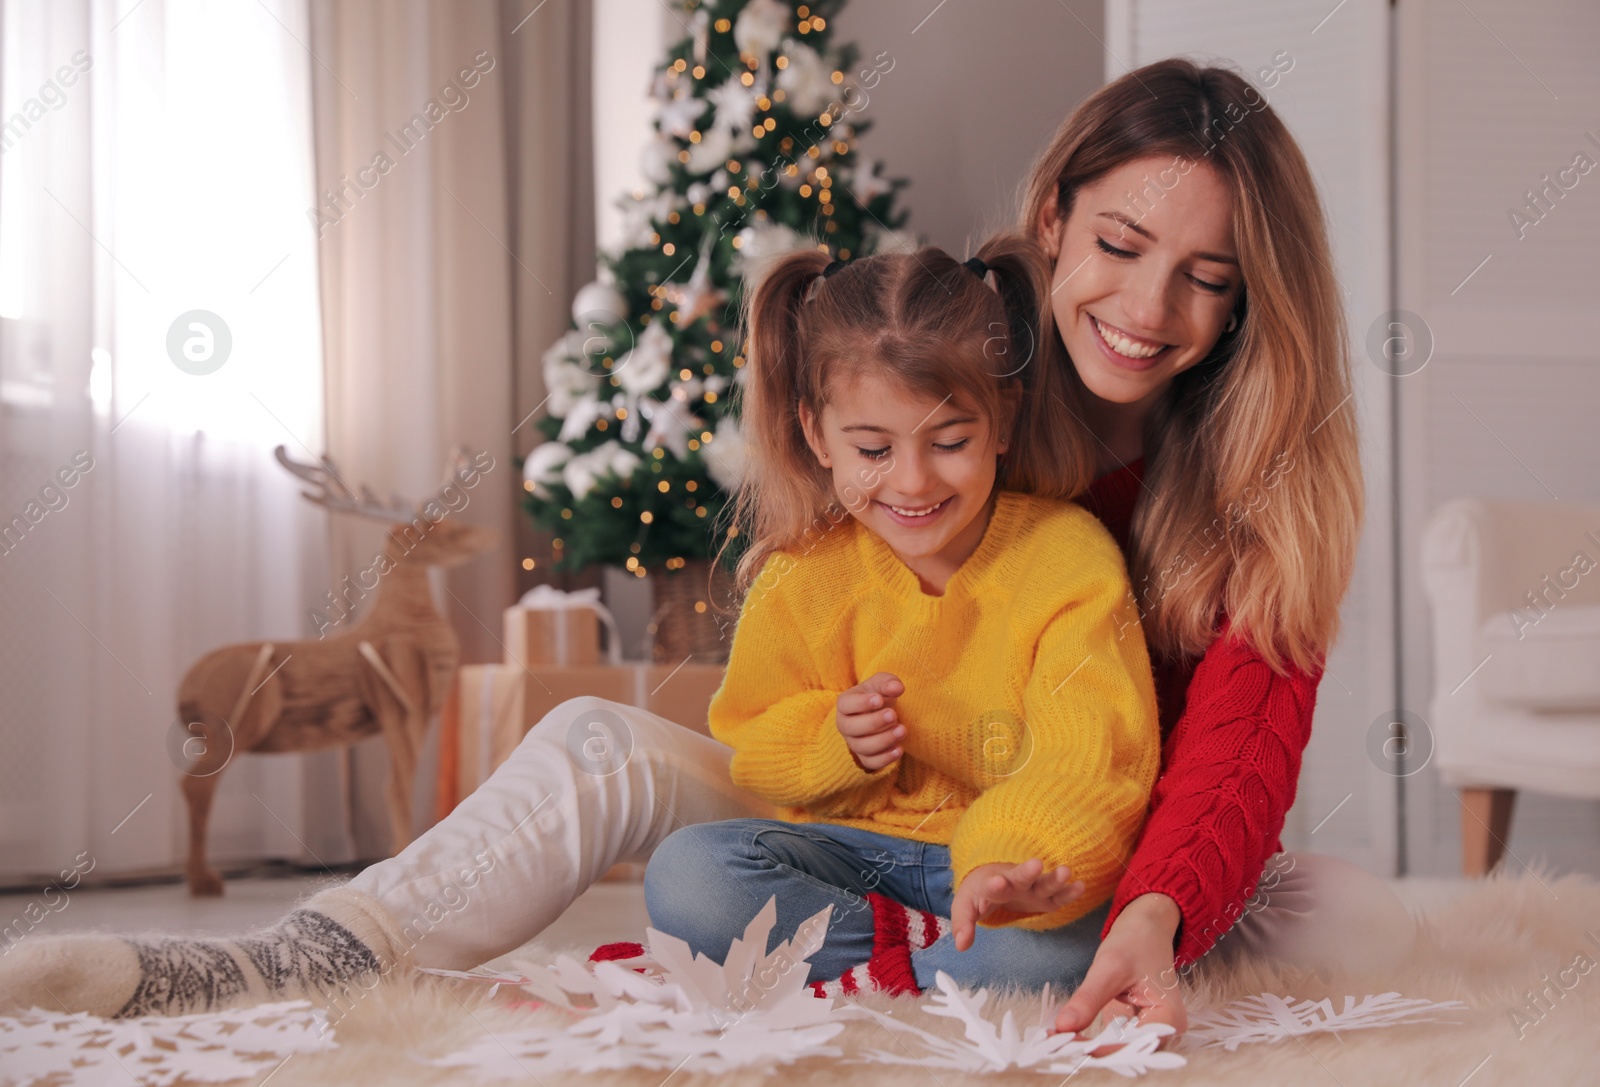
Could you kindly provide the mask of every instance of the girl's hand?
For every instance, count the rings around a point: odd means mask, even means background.
[[[901,757],[902,751],[899,744],[905,733],[905,727],[899,721],[891,700],[904,693],[904,683],[888,672],[879,672],[838,696],[835,722],[859,766],[870,772],[886,767]]]
[[[1187,1028],[1187,1016],[1174,964],[1173,941],[1181,916],[1175,902],[1166,895],[1151,892],[1134,899],[1120,913],[1098,949],[1084,981],[1056,1016],[1055,1031],[1089,1033],[1097,1017],[1130,1016],[1140,1023],[1162,1022],[1175,1027],[1175,1033],[1163,1039],[1163,1045],[1173,1045]],[[1092,1055],[1102,1056],[1118,1047],[1106,1046]]]
[[[995,863],[981,865],[972,870],[957,889],[952,901],[951,914],[952,928],[956,949],[963,952],[973,945],[977,922],[1003,906],[1017,912],[1047,913],[1066,905],[1083,893],[1083,883],[1072,881],[1070,870],[1064,865],[1045,873],[1041,859],[1033,858],[1018,865]]]

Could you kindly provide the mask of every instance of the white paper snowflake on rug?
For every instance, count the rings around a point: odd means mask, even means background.
[[[1162,1039],[1174,1031],[1168,1024],[1135,1024],[1124,1018],[1115,1018],[1094,1037],[1081,1037],[1073,1032],[1051,1034],[1054,1012],[1048,985],[1042,994],[1038,1022],[1019,1031],[1012,1011],[1005,1012],[997,1025],[981,1012],[990,994],[987,989],[965,992],[943,970],[936,973],[937,992],[919,1009],[925,1014],[958,1020],[964,1027],[964,1038],[943,1037],[918,1028],[888,1013],[861,1008],[889,1030],[912,1037],[917,1045],[911,1049],[870,1051],[865,1055],[877,1062],[978,1073],[1022,1070],[1069,1076],[1084,1068],[1106,1069],[1130,1077],[1154,1070],[1180,1067],[1186,1063],[1184,1056],[1157,1051]],[[1103,1057],[1089,1056],[1094,1051],[1109,1044],[1121,1047]]]
[[[1262,994],[1231,1002],[1217,1011],[1197,1011],[1190,1014],[1190,1025],[1181,1045],[1185,1050],[1219,1045],[1231,1051],[1243,1044],[1273,1042],[1314,1033],[1367,1029],[1413,1023],[1441,1021],[1444,1014],[1467,1009],[1459,1000],[1437,1003],[1392,992],[1360,998],[1344,996],[1342,1010],[1336,1012],[1330,999],[1300,1001],[1271,994]]]
[[[769,899],[720,963],[692,953],[685,941],[648,928],[648,952],[635,958],[587,964],[560,955],[552,966],[516,962],[512,972],[429,972],[499,985],[518,985],[565,1017],[484,1035],[467,1047],[426,1062],[436,1066],[516,1078],[561,1071],[589,1072],[633,1068],[718,1074],[739,1068],[780,1066],[811,1057],[836,1057],[844,1063],[885,1063],[975,1073],[1030,1071],[1065,1077],[1084,1069],[1103,1069],[1129,1077],[1185,1065],[1185,1056],[1161,1047],[1173,1028],[1115,1018],[1094,1036],[1051,1032],[1055,1010],[1048,987],[1041,996],[1036,1022],[1022,1028],[1011,1010],[994,1020],[983,1015],[990,991],[967,992],[939,971],[936,990],[922,1002],[898,1001],[890,1013],[817,997],[806,984],[810,958],[823,944],[831,908],[812,916],[770,954],[763,953],[776,920],[776,900]],[[1216,1012],[1194,1011],[1179,1050],[1269,1042],[1303,1034],[1428,1021],[1463,1006],[1384,995],[1344,999],[1344,1010],[1335,1012],[1332,1001],[1301,1001],[1265,994],[1233,1002]],[[845,1054],[833,1042],[852,1020],[872,1019],[893,1035],[894,1045]],[[950,1037],[913,1024],[922,1015],[958,1021],[964,1034]]]
[[[550,967],[528,967],[525,990],[572,1016],[567,1023],[534,1025],[485,1036],[470,1046],[428,1063],[443,1067],[474,1069],[487,1074],[523,1076],[565,1070],[584,1072],[634,1067],[716,1073],[754,1065],[786,1064],[810,1056],[840,1057],[841,1050],[827,1043],[847,1026],[831,999],[818,999],[806,985],[810,958],[823,944],[831,906],[806,921],[770,954],[763,953],[776,918],[776,899],[769,899],[719,965],[704,955],[692,955],[686,942],[649,928],[649,958],[585,965],[563,955]]]
[[[177,1083],[226,1082],[244,1078],[261,1079],[294,1055],[336,1049],[324,1012],[301,1000],[178,1017],[149,1017],[115,1020],[82,1014],[67,1014],[34,1008],[0,1017],[0,1083],[21,1087],[46,1082],[125,1087],[132,1082],[148,1087],[171,1087]]]

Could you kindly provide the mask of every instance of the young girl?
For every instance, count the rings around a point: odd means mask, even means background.
[[[681,827],[654,852],[644,882],[651,922],[719,961],[770,895],[778,897],[773,943],[828,905],[834,907],[826,943],[811,960],[811,982],[833,979],[859,964],[894,988],[927,987],[941,968],[968,984],[1075,984],[1089,964],[1109,899],[1143,820],[1160,753],[1153,682],[1119,548],[1094,515],[1058,497],[1077,475],[1053,445],[1076,428],[1053,372],[1026,358],[1050,328],[1042,303],[1049,271],[1033,242],[1014,235],[990,241],[964,266],[935,247],[841,263],[814,249],[782,257],[753,292],[746,323],[751,348],[741,410],[750,451],[737,509],[752,542],[739,567],[746,591],[725,680],[709,709],[712,736],[730,746],[733,783],[780,808],[782,819],[743,819]],[[953,921],[963,948],[976,938],[974,954],[956,955],[949,940],[924,948],[883,930],[884,899]]]

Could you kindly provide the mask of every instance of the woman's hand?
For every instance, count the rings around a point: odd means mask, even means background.
[[[1083,883],[1072,881],[1070,870],[1064,865],[1045,873],[1041,859],[1033,858],[1018,865],[995,863],[981,865],[971,871],[957,889],[952,899],[951,918],[954,941],[957,951],[965,951],[974,944],[976,923],[1002,906],[1016,912],[1031,913],[1048,913],[1068,904],[1084,892]]]
[[[900,741],[905,734],[905,726],[899,723],[897,713],[892,704],[893,699],[904,693],[904,684],[898,677],[886,672],[879,672],[841,694],[836,702],[836,725],[859,766],[871,773],[890,764],[901,757]]]
[[[1098,1016],[1127,1016],[1142,1024],[1157,1022],[1173,1025],[1176,1033],[1163,1040],[1165,1045],[1174,1042],[1187,1028],[1187,1017],[1174,966],[1173,940],[1182,917],[1175,902],[1164,894],[1149,893],[1132,900],[1120,913],[1099,947],[1085,979],[1057,1015],[1055,1030],[1087,1032]]]

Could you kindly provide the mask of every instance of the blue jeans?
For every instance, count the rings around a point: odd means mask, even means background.
[[[798,926],[830,904],[833,908],[824,945],[812,958],[808,982],[833,979],[872,956],[874,927],[868,892],[881,894],[914,908],[949,917],[954,889],[948,848],[828,823],[797,823],[749,818],[685,826],[670,834],[652,854],[643,885],[652,926],[686,941],[692,949],[722,963],[732,942],[772,895],[777,895],[777,918],[765,952],[792,936]],[[1075,989],[1095,956],[1109,901],[1068,925],[1041,931],[978,925],[973,946],[957,953],[951,933],[911,955],[919,988],[932,988],[941,969],[966,988]]]

